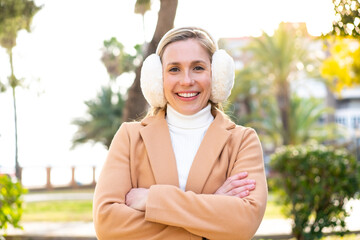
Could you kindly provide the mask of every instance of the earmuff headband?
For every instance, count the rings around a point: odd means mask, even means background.
[[[216,50],[212,57],[211,69],[212,73],[211,93],[210,100],[215,103],[225,102],[230,95],[232,88],[234,84],[235,70],[234,62],[231,56],[224,50]],[[143,94],[148,103],[153,107],[159,107],[161,108],[165,106],[167,102],[164,95],[163,84],[163,79],[162,64],[159,54],[152,54],[144,60],[141,72],[140,83]],[[174,30],[170,30],[163,38],[163,39],[169,34]],[[211,37],[207,34],[203,33],[211,39],[215,43]],[[158,48],[160,45],[162,41],[160,41]],[[157,48],[157,53],[160,52]]]

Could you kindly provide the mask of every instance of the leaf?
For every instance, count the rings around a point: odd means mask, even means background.
[[[21,184],[12,182],[11,178],[6,175],[1,175],[0,178],[0,229],[7,229],[8,224],[9,224],[16,228],[22,228],[19,224],[22,214],[23,210],[22,209],[22,204],[23,202],[21,197],[27,191],[22,188]]]

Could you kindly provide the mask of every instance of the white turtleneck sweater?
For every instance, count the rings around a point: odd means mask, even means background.
[[[181,114],[176,111],[168,104],[167,107],[167,111],[166,120],[168,124],[169,129],[173,148],[175,155],[179,179],[180,188],[185,192],[185,188],[188,176],[192,163],[197,152],[201,142],[208,128],[214,119],[211,113],[211,107],[210,103],[209,105],[200,111],[193,115],[185,115]]]

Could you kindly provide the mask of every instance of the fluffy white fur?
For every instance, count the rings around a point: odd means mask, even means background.
[[[160,58],[157,54],[152,54],[144,60],[143,65],[141,71],[141,75],[140,82],[142,91],[145,98],[150,105],[154,107],[164,107],[166,104],[166,100],[164,95],[163,86],[163,81],[162,66]]]
[[[218,103],[225,102],[229,96],[232,88],[234,84],[234,74],[235,76],[234,67],[234,62],[231,56],[227,54],[225,50],[218,50],[213,54],[212,61],[212,86],[210,98],[214,103]],[[160,58],[157,54],[152,54],[144,60],[143,65],[141,71],[141,76],[140,81],[143,94],[148,103],[153,107],[164,107],[167,102],[164,96],[163,85],[162,65]]]
[[[227,54],[225,50],[218,50],[213,54],[212,61],[212,86],[210,100],[215,103],[225,102],[230,95],[234,84],[235,70],[234,62],[231,56]]]

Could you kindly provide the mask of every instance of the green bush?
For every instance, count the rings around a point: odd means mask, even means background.
[[[26,193],[26,190],[22,187],[20,183],[16,182],[16,183],[12,182],[11,178],[6,175],[0,175],[0,229],[7,229],[9,223],[16,228],[22,228],[19,224],[23,210],[22,205],[23,202],[21,198],[22,194]]]
[[[280,148],[271,156],[270,166],[274,173],[274,177],[273,181],[269,181],[273,190],[278,193],[279,201],[284,207],[284,212],[286,216],[293,219],[292,233],[298,239],[320,239],[323,234],[322,229],[327,228],[341,235],[346,232],[345,219],[348,215],[343,205],[351,198],[358,197],[358,193],[360,184],[360,166],[353,156],[348,153],[345,149],[336,149],[332,147],[315,144],[304,146],[288,146]]]

